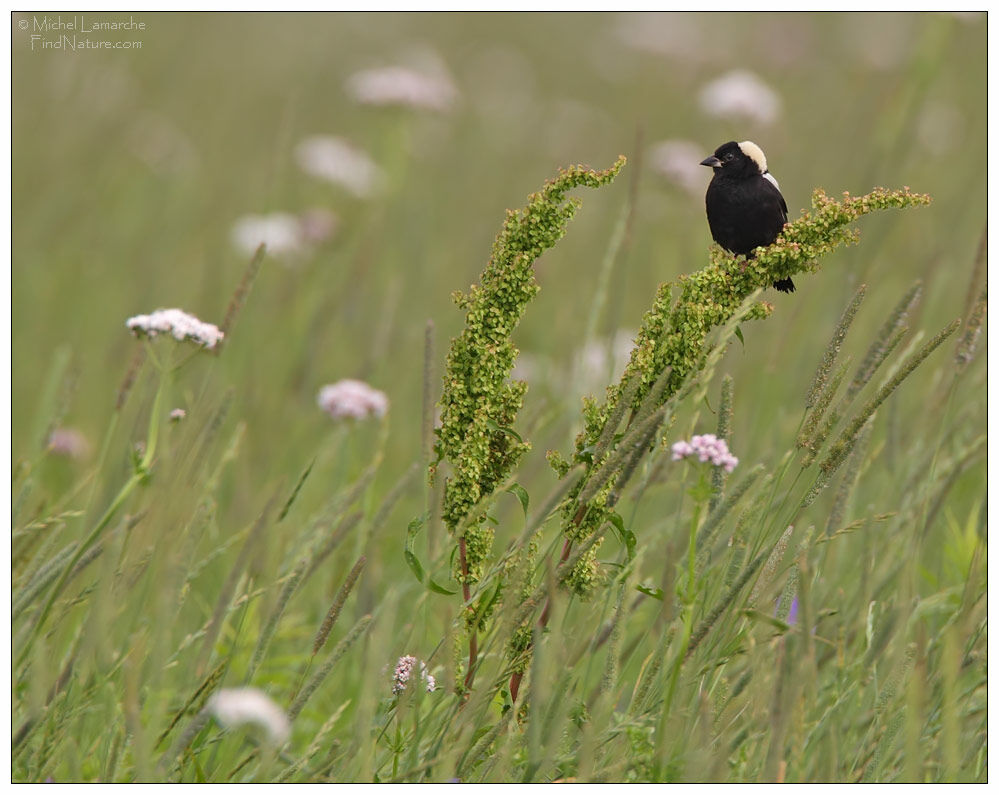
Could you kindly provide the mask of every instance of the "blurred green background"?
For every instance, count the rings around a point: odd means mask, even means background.
[[[916,278],[925,280],[924,300],[911,326],[931,334],[964,311],[970,273],[986,218],[986,26],[984,14],[132,14],[146,30],[95,35],[111,41],[141,39],[139,50],[44,50],[17,26],[42,14],[13,17],[13,456],[34,458],[45,442],[36,410],[57,350],[71,355],[61,425],[77,428],[98,448],[135,345],[123,326],[130,315],[176,305],[218,324],[249,257],[232,244],[233,225],[244,215],[326,209],[338,217],[334,235],[297,258],[268,257],[218,368],[221,385],[235,387],[234,416],[249,426],[233,487],[232,520],[255,512],[254,496],[277,477],[296,478],[331,423],[314,405],[319,386],[344,377],[360,377],[388,394],[392,404],[386,464],[389,483],[418,457],[423,341],[428,318],[437,324],[437,370],[463,319],[448,297],[476,280],[507,208],[517,207],[562,165],[579,162],[602,169],[623,152],[631,161],[615,185],[588,195],[565,240],[537,265],[542,292],[515,335],[531,382],[524,422],[554,405],[558,419],[536,435],[529,470],[542,473],[547,446],[567,450],[578,423],[578,398],[568,387],[607,243],[631,189],[637,190],[636,214],[626,250],[615,269],[600,335],[630,337],[660,283],[704,266],[710,240],[702,206],[709,169],[661,167],[662,141],[687,141],[698,160],[727,139],[753,139],[763,147],[794,217],[817,185],[832,194],[906,185],[935,198],[930,208],[863,219],[861,246],[830,256],[819,274],[797,277],[798,293],[766,296],[777,305],[773,319],[746,327],[746,345],[733,347],[720,370],[736,377],[734,448],[743,461],[764,460],[790,443],[808,380],[840,312],[861,281],[869,295],[851,334],[858,357],[887,312]],[[403,65],[444,76],[454,87],[453,101],[445,111],[362,106],[351,98],[346,83],[358,70]],[[364,198],[301,171],[294,150],[315,134],[339,136],[370,155],[387,176],[380,192]],[[710,111],[703,92],[734,69],[751,72],[775,107]],[[919,411],[932,375],[920,373],[895,398],[899,417]],[[127,15],[103,15],[85,22],[127,19]],[[919,435],[927,429],[911,423],[902,432]]]

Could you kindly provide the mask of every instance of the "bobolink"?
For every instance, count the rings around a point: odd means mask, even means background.
[[[776,180],[768,171],[765,155],[758,145],[750,141],[736,142],[732,141],[722,145],[700,164],[713,168],[713,177],[706,192],[706,206],[708,222],[713,239],[726,250],[738,255],[750,255],[755,248],[773,243],[781,232],[787,220],[787,207]],[[789,293],[794,291],[795,287],[791,278],[774,281],[773,286],[780,291]]]

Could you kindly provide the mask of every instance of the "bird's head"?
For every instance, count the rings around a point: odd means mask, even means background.
[[[732,141],[722,145],[715,150],[714,154],[701,161],[701,165],[712,167],[716,174],[721,173],[727,177],[740,178],[746,178],[767,174],[767,167],[766,158],[761,148],[756,144],[750,141],[737,142]]]

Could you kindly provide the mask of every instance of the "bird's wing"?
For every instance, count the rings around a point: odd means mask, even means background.
[[[768,171],[762,175],[764,178],[773,188],[774,193],[776,193],[783,213],[783,220],[786,224],[788,217],[788,213],[786,203],[780,191],[778,182]]]

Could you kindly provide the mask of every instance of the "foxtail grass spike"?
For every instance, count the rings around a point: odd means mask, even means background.
[[[370,627],[373,617],[369,614],[361,618],[334,649],[330,656],[299,693],[288,710],[288,719],[293,722],[308,701],[335,665],[349,649]]]
[[[339,590],[314,640],[312,651],[314,657],[325,644],[334,625],[342,609],[366,562],[366,558],[362,555],[353,566]]]
[[[850,402],[857,393],[870,381],[874,374],[890,353],[890,343],[906,326],[909,314],[920,300],[922,292],[922,282],[916,281],[894,308],[884,322],[857,369],[853,378],[846,391],[845,401]]]
[[[196,713],[201,710],[208,698],[220,682],[231,661],[227,658],[221,661],[207,676],[180,709],[178,709],[170,723],[157,740],[154,747],[159,747],[169,735],[185,714]]]
[[[739,575],[701,623],[694,631],[691,636],[686,655],[687,660],[699,645],[723,612],[731,606],[742,589],[767,558],[767,552],[762,552],[741,571]]]
[[[137,377],[145,361],[146,355],[146,346],[135,346],[135,351],[120,385],[118,389],[114,408],[116,412],[121,410],[124,406],[126,402]]]
[[[651,415],[645,415],[635,423],[610,456],[589,479],[579,494],[577,501],[580,506],[585,506],[599,493],[608,482],[626,466],[628,461],[636,452],[640,455],[647,449],[651,438],[657,430],[665,415],[665,410],[660,410]]]
[[[222,344],[216,347],[218,351],[228,340],[237,316],[244,305],[258,273],[266,252],[265,244],[261,243],[251,258],[240,282],[233,294],[228,305],[221,328],[224,335]]]
[[[304,578],[309,579],[330,554],[335,550],[348,534],[356,528],[363,518],[363,513],[358,511],[342,518],[336,528],[323,543],[317,545],[311,556],[309,567]]]
[[[895,389],[940,345],[960,327],[960,320],[955,320],[908,358],[895,374],[868,402],[841,433],[837,440],[830,448],[828,455],[821,465],[824,471],[831,474],[843,461],[855,442],[858,434],[864,424]]]
[[[18,592],[13,595],[12,612],[12,620],[16,620],[23,612],[55,579],[63,570],[76,551],[78,544],[74,542],[68,545],[39,567],[27,584]]]
[[[646,419],[644,425],[639,428],[640,433],[633,437],[631,445],[622,445],[623,451],[626,455],[621,463],[617,478],[614,483],[614,490],[608,501],[611,507],[617,500],[644,456],[652,446],[661,426],[666,419],[671,410],[671,406],[667,405],[662,407]]]
[[[717,438],[725,441],[731,450],[732,442],[730,436],[733,411],[733,402],[734,382],[730,374],[725,374],[722,380],[721,393],[718,414],[718,423],[716,431]],[[713,492],[709,502],[709,511],[713,511],[722,498],[727,475],[724,467],[713,467],[712,472],[712,488]]]
[[[614,437],[626,410],[632,403],[640,385],[640,379],[631,377],[622,387],[621,397],[614,406],[610,413],[602,431],[596,443],[592,456],[594,463],[597,464],[603,460],[612,444]]]
[[[806,409],[812,408],[818,398],[825,390],[827,380],[841,348],[842,344],[863,299],[866,291],[866,285],[862,284],[856,292],[850,302],[844,310],[830,340],[827,345],[811,383],[805,402]]]
[[[261,632],[245,677],[247,684],[251,681],[264,656],[276,630],[277,625],[287,606],[302,580],[309,563],[308,559],[302,559],[287,579],[279,594],[278,598]]]
[[[623,580],[619,587],[613,615],[611,619],[611,626],[608,641],[607,656],[604,670],[598,690],[600,694],[612,693],[617,682],[619,666],[619,647],[622,630],[622,622],[627,581]]]
[[[183,754],[197,735],[207,724],[210,719],[210,714],[203,709],[193,717],[170,749],[162,756],[158,765],[158,771],[161,777],[168,773],[175,760]]]
[[[850,361],[848,357],[837,369],[836,373],[826,381],[820,394],[814,402],[801,430],[797,442],[798,447],[805,450],[801,463],[804,468],[811,464],[833,428],[838,423],[840,416],[838,408],[826,416],[825,414],[847,371]]]
[[[200,675],[204,670],[210,657],[228,607],[237,584],[264,530],[268,526],[270,513],[276,500],[276,496],[272,496],[251,528],[234,565],[222,587],[205,634],[201,652],[196,668]]]
[[[287,515],[300,492],[302,487],[312,471],[316,458],[313,458],[308,465],[299,478],[289,497],[278,516],[277,521],[281,522]]]
[[[966,368],[974,356],[986,314],[987,300],[987,289],[983,288],[977,300],[971,308],[966,318],[964,332],[960,339],[956,349],[955,360],[959,372]]]
[[[709,513],[697,534],[696,545],[698,549],[710,543],[719,526],[729,513],[756,481],[765,472],[765,465],[761,463],[756,465],[738,484],[713,511]],[[715,470],[723,467],[714,467]]]
[[[987,290],[987,286],[985,282],[988,256],[988,250],[987,245],[988,233],[987,226],[982,233],[976,253],[968,285],[964,308],[963,317],[967,318],[971,316],[973,309],[981,294]]]
[[[869,422],[864,425],[859,434],[856,444],[851,452],[845,469],[842,475],[827,521],[825,529],[825,535],[830,536],[840,527],[849,501],[857,482],[858,477],[866,452],[872,426]]]
[[[752,591],[747,603],[748,607],[754,607],[763,590],[773,579],[782,560],[794,529],[793,526],[788,526],[776,543],[767,559],[759,578]]]

